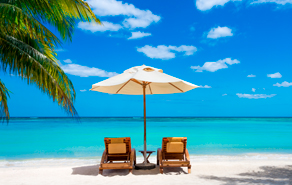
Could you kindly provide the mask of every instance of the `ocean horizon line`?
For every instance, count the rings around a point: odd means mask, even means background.
[[[292,118],[292,117],[278,116],[197,116],[199,117],[193,116],[147,116],[147,118]],[[35,119],[40,118],[53,118],[51,119],[60,118],[68,118],[72,119],[85,118],[145,118],[142,116],[94,116],[86,116],[72,117],[68,117],[62,116],[58,117],[50,116],[51,117],[43,116],[29,116],[25,117],[21,116],[20,117],[14,116],[15,117],[10,117],[10,119],[19,118],[31,118]]]

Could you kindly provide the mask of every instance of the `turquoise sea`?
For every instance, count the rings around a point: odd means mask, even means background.
[[[6,122],[0,125],[0,159],[15,160],[43,158],[88,158],[101,156],[104,149],[103,137],[131,137],[132,141],[132,146],[138,150],[143,150],[143,118],[81,118],[78,120],[71,118],[12,118],[7,126]],[[292,118],[147,118],[147,144],[148,150],[157,150],[161,145],[162,137],[177,136],[175,137],[184,136],[188,138],[187,147],[191,155],[236,155],[252,153],[292,154]]]

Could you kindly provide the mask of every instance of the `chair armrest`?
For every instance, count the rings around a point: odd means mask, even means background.
[[[189,161],[190,161],[190,157],[189,154],[188,149],[185,149],[186,160]]]
[[[136,159],[135,160],[136,156],[136,152],[134,148],[131,149],[130,161],[130,165],[133,166],[134,162]]]
[[[104,150],[101,160],[100,164],[103,164],[106,158],[106,150]]]

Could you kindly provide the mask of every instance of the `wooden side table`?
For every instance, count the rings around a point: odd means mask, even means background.
[[[150,163],[148,159],[152,153],[156,152],[154,151],[147,151],[145,152],[149,155],[146,157],[147,163]],[[143,156],[144,154],[144,150],[139,150],[139,151]]]

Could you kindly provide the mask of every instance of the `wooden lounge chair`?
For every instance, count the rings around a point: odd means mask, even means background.
[[[157,165],[159,165],[160,169],[160,173],[163,173],[163,168],[166,167],[188,167],[188,173],[191,173],[191,168],[190,159],[188,151],[186,147],[187,139],[186,137],[164,137],[162,141],[162,149],[158,148],[157,153]]]
[[[99,173],[102,174],[103,170],[106,169],[129,169],[129,172],[132,173],[133,165],[137,164],[136,163],[136,153],[134,148],[131,149],[131,142],[130,137],[125,137],[123,138],[104,138],[105,145],[105,149],[102,156],[99,169]]]

